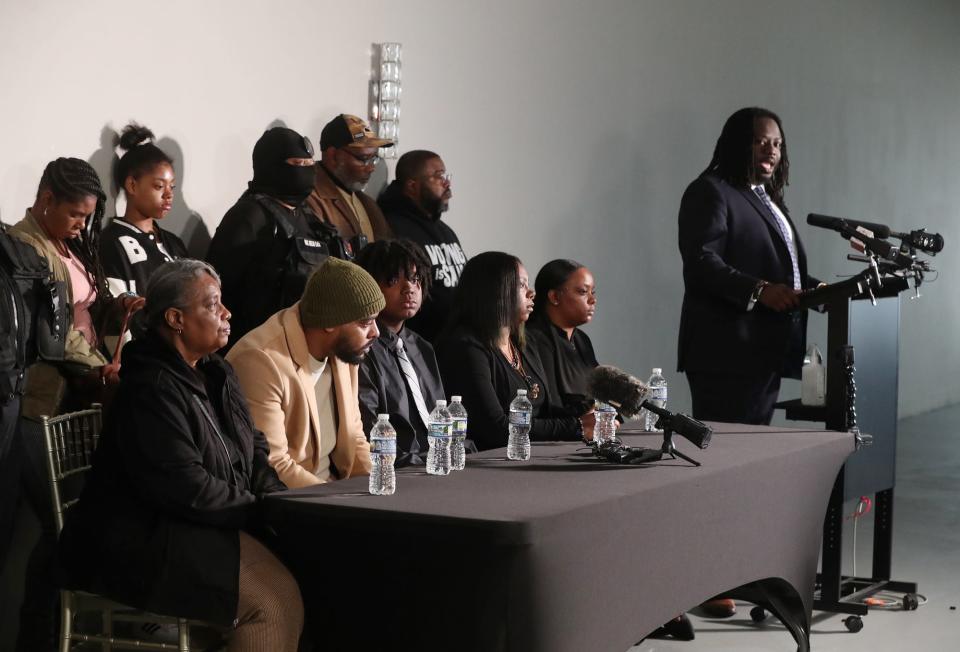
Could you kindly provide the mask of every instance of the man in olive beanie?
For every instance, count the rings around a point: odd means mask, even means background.
[[[379,334],[375,319],[386,303],[381,290],[371,275],[355,264],[329,257],[308,279],[300,302],[275,314],[262,325],[246,334],[229,352],[227,359],[236,370],[256,427],[263,431],[270,446],[270,461],[282,481],[291,489],[370,473],[369,445],[363,431],[358,402],[358,365]]]

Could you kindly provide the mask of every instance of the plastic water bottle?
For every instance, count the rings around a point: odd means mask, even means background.
[[[529,432],[531,428],[533,404],[527,399],[527,390],[519,389],[514,399],[509,406],[509,433],[507,451],[508,459],[521,461],[530,459],[531,451]]]
[[[593,440],[596,445],[599,446],[607,442],[613,442],[616,438],[616,419],[617,413],[615,409],[608,404],[601,402],[597,402],[595,408],[595,420]]]
[[[445,399],[436,401],[436,406],[429,416],[428,431],[428,449],[426,468],[428,474],[437,475],[448,475],[451,469],[451,444],[453,437],[452,426],[452,419]]]
[[[394,464],[396,456],[396,432],[389,420],[389,414],[378,414],[378,420],[370,430],[370,439],[371,469],[369,479],[369,492],[374,495],[394,495],[396,485]]]
[[[458,395],[453,395],[449,407],[449,411],[453,421],[453,438],[451,446],[451,470],[463,470],[465,467],[465,451],[464,442],[467,434],[468,422],[468,415],[462,403],[462,398]]]
[[[667,383],[662,374],[662,368],[652,368],[652,374],[647,383],[649,389],[648,400],[659,407],[666,408],[668,394]],[[645,409],[643,411],[644,431],[649,432],[663,432],[655,427],[659,416]]]

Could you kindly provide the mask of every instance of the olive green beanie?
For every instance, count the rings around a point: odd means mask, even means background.
[[[377,283],[369,273],[357,265],[353,263],[330,257],[312,273],[307,282],[300,303],[300,316],[302,325],[307,328],[330,328],[373,316],[379,313],[385,306],[385,299]]]

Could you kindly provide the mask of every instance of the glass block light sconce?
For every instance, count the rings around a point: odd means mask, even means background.
[[[392,139],[394,146],[380,149],[380,156],[386,158],[394,158],[398,157],[401,84],[401,54],[402,48],[399,42],[379,43],[378,64],[374,70],[375,78],[372,82],[371,120],[376,123],[378,137]]]

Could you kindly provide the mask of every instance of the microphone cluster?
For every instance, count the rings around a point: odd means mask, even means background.
[[[905,253],[913,253],[916,249],[934,256],[944,248],[944,238],[938,233],[927,233],[925,229],[921,229],[904,232],[893,231],[887,226],[882,224],[810,213],[807,218],[807,224],[836,231],[850,239],[866,240],[871,249],[880,256],[897,262],[896,255],[901,249],[882,241],[892,237],[900,240]],[[864,228],[871,233],[864,233]]]

